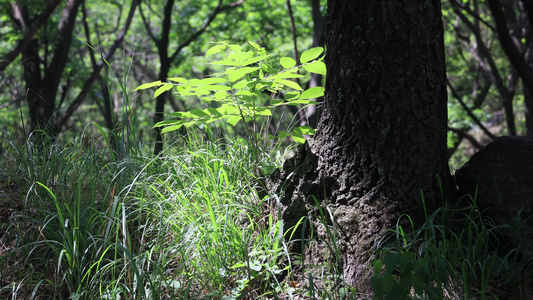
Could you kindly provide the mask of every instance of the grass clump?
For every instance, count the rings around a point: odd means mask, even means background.
[[[468,195],[452,206],[448,201],[430,215],[426,214],[426,221],[418,227],[408,215],[402,215],[398,221],[396,227],[383,239],[395,241],[378,248],[379,258],[374,261],[374,275],[370,281],[378,299],[532,299],[529,286],[533,281],[528,271],[533,265],[533,259],[520,247],[511,248],[505,237],[510,234],[519,236],[521,231],[509,232],[510,225],[496,225],[479,211],[475,203],[475,199]],[[469,203],[466,207],[463,203]]]
[[[29,138],[22,148],[12,144],[1,168],[1,185],[16,186],[5,199],[14,203],[2,208],[0,278],[0,297],[5,298],[36,299],[40,298],[73,299],[219,299],[254,298],[275,294],[284,289],[278,278],[289,270],[279,262],[286,254],[283,239],[283,227],[279,217],[279,202],[258,195],[261,180],[255,176],[256,156],[245,140],[235,140],[219,145],[190,134],[187,138],[181,139],[156,158],[129,155],[120,161],[98,149],[100,140],[88,146],[84,143],[52,143],[35,148]],[[265,158],[260,168],[266,170],[275,168],[279,161]]]

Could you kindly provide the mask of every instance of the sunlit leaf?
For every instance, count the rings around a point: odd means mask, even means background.
[[[286,93],[285,94],[284,99],[289,101],[290,100],[294,100],[299,98],[300,96],[300,92],[288,92]]]
[[[296,65],[296,61],[292,58],[288,57],[282,57],[280,60],[280,65],[281,63],[282,67],[287,69],[292,68]]]
[[[224,91],[231,90],[231,88],[227,86],[223,85],[206,85],[201,87],[204,88],[202,89],[213,91]]]
[[[146,83],[141,85],[137,87],[134,91],[147,89],[153,87],[157,86],[161,86],[163,83],[160,81],[154,81],[156,82]]]
[[[246,66],[251,64],[256,63],[265,59],[269,57],[269,55],[260,55],[262,56],[253,57],[248,59],[243,62],[242,61],[242,66]]]
[[[189,84],[193,86],[199,86],[210,85],[220,83],[224,83],[227,81],[223,78],[206,78],[204,79],[196,79],[190,80]]]
[[[317,58],[322,53],[324,49],[321,47],[314,47],[302,53],[301,58],[300,56],[300,61],[302,64],[310,61]]]
[[[241,65],[237,62],[230,60],[224,60],[220,61],[215,61],[210,64],[212,64],[216,65],[231,66],[239,66]]]
[[[271,105],[279,105],[284,103],[284,100],[280,99],[271,99],[270,102]]]
[[[324,94],[324,88],[322,87],[313,87],[301,93],[300,99],[310,99],[322,97]]]
[[[264,53],[265,52],[265,48],[264,48],[253,42],[249,41],[248,43],[259,52],[262,53]]]
[[[272,116],[271,110],[267,108],[261,107],[257,108],[256,109],[256,113],[257,115],[266,116]]]
[[[242,49],[242,47],[238,45],[228,45],[229,48],[234,51],[241,51]]]
[[[176,89],[178,93],[182,96],[193,96],[198,94],[188,86],[177,86]]]
[[[294,130],[293,130],[295,133],[300,134],[314,135],[314,134],[316,130],[308,126],[301,126],[294,128]]]
[[[294,70],[290,70],[290,71],[281,72],[273,76],[269,77],[271,79],[278,79],[295,78],[300,78],[305,77],[305,76],[292,72]]]
[[[303,68],[309,72],[316,73],[322,75],[326,75],[326,65],[321,61],[315,61],[309,64],[303,65]]]
[[[245,76],[246,75],[259,69],[258,67],[242,67],[244,68],[237,69],[232,73],[228,76],[229,80],[232,82],[233,82]]]
[[[197,96],[199,96],[210,95],[211,93],[207,88],[206,90],[203,86],[201,87],[195,88],[194,91]]]
[[[301,134],[293,133],[291,136],[295,142],[300,143],[298,144],[302,144],[305,143],[305,139]]]
[[[211,55],[215,54],[225,49],[226,49],[227,46],[225,45],[216,45],[207,50],[205,57],[207,57]]]
[[[169,83],[166,84],[160,87],[156,90],[154,94],[154,98],[158,97],[160,95],[166,91],[167,91],[173,88],[174,85]]]
[[[179,77],[171,77],[173,78],[168,78],[169,81],[172,81],[177,82],[183,84],[188,84],[189,81],[186,79]]]
[[[233,85],[233,87],[234,89],[239,90],[245,87],[245,86],[250,82],[246,80],[242,80]]]
[[[220,100],[226,99],[228,95],[228,93],[224,91],[219,91],[215,93],[214,96],[215,99]]]
[[[294,89],[297,90],[302,90],[302,88],[295,82],[287,80],[278,80],[275,82],[277,82],[284,85]]]
[[[295,99],[297,100],[292,100],[288,102],[285,103],[288,105],[308,105],[319,104],[315,101],[309,100]]]
[[[179,124],[171,126],[170,126],[163,128],[161,132],[164,133],[170,132],[173,131],[180,129],[183,125],[184,124]]]
[[[179,123],[180,122],[182,122],[179,120],[165,120],[167,121],[162,121],[155,124],[153,127],[160,127],[167,126]]]
[[[194,120],[184,123],[184,125],[187,129],[188,128],[192,126],[198,122],[197,120]]]
[[[231,116],[229,117],[228,117],[226,121],[233,126],[234,126],[242,119],[238,116]]]

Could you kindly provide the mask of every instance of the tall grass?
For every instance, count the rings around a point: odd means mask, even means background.
[[[22,147],[12,145],[9,157],[1,167],[3,174],[18,183],[20,193],[16,196],[22,207],[12,213],[1,240],[11,251],[1,259],[1,296],[5,298],[22,298],[93,299],[97,298],[152,299],[170,298],[174,299],[258,297],[285,290],[277,278],[288,269],[279,263],[286,256],[279,203],[267,197],[260,198],[257,192],[260,182],[253,172],[256,162],[254,154],[245,140],[231,141],[222,147],[192,134],[168,148],[164,154],[155,158],[131,155],[119,161],[90,145],[80,142],[47,144],[37,155],[30,140]],[[272,169],[280,162],[269,159],[263,159],[262,169]]]

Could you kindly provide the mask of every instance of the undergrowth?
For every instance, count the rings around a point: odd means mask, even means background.
[[[394,240],[394,242],[381,245],[377,251],[378,258],[374,262],[374,273],[371,283],[377,299],[532,299],[530,287],[533,281],[529,271],[533,264],[533,260],[530,255],[532,249],[523,244],[508,243],[514,237],[524,235],[523,231],[513,229],[510,224],[496,225],[477,208],[475,196],[466,195],[456,203],[443,202],[442,206],[430,214],[425,209],[425,222],[418,227],[406,213],[400,217],[396,225],[382,240]]]

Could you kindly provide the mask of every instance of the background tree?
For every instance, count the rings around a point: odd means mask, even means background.
[[[435,174],[440,175],[445,185],[449,175],[446,156],[446,100],[447,102],[443,34],[440,1],[339,1],[329,0],[327,9],[326,62],[328,70],[323,114],[316,135],[310,142],[310,147],[302,147],[293,159],[285,164],[281,179],[287,179],[283,203],[287,206],[283,216],[289,227],[296,224],[310,208],[311,214],[318,214],[312,196],[317,198],[324,211],[326,204],[340,230],[341,240],[338,245],[345,258],[343,262],[338,261],[338,269],[343,271],[348,284],[358,286],[363,295],[368,289],[369,264],[375,239],[391,227],[401,213],[410,213],[414,218],[422,216],[421,190],[428,204],[440,203],[443,196]],[[312,265],[318,265],[326,260],[325,247],[319,243],[327,232],[319,222],[314,222],[319,238],[306,253],[306,260]]]
[[[461,1],[451,0],[444,3],[443,9],[447,48],[448,82],[453,100],[450,101],[450,154],[459,149],[451,162],[456,169],[476,150],[499,135],[515,135],[530,134],[531,128],[530,106],[532,106],[527,85],[531,71],[531,27],[525,1]],[[465,138],[469,143],[460,144]]]

